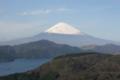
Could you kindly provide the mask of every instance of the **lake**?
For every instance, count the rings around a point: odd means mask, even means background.
[[[5,76],[11,74],[24,72],[35,69],[36,68],[49,61],[49,59],[18,59],[16,60],[15,60],[11,62],[4,63],[0,63],[0,76]]]

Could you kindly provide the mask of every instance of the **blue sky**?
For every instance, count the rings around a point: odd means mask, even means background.
[[[9,40],[18,38],[31,36],[39,33],[47,29],[53,25],[59,22],[65,22],[74,26],[81,30],[81,31],[94,36],[102,38],[111,40],[120,41],[120,36],[119,38],[120,30],[120,0],[0,0],[0,41]]]

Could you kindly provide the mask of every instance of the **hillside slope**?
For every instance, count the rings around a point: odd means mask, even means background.
[[[6,46],[8,45],[4,46],[0,46],[0,62],[4,62],[11,61],[15,59],[15,51],[14,47],[10,46]]]
[[[95,53],[82,53],[84,54],[72,55],[74,54],[70,55],[62,56],[56,58],[50,62],[34,70],[24,73],[11,75],[3,77],[0,78],[0,80],[120,80],[120,55],[115,55],[117,56],[103,54]]]
[[[21,59],[22,58],[31,59],[35,58],[33,59],[47,58],[51,58],[61,55],[80,52],[82,51],[80,48],[74,47],[67,45],[61,44],[57,44],[51,41],[45,40],[40,40],[38,41],[32,42],[18,45],[12,46],[7,45],[9,46],[0,46],[0,62],[9,61],[16,59],[19,59],[17,58]]]
[[[62,44],[57,44],[51,41],[45,40],[39,40],[41,41],[37,41],[23,44],[15,46],[14,46],[16,51],[16,55],[21,58],[51,58],[52,56],[52,58],[56,56],[67,54],[72,53],[76,53],[82,51],[80,48],[70,46]]]
[[[95,47],[91,50],[98,52],[107,53],[116,54],[120,54],[120,45],[110,44],[106,44],[108,45],[98,46]]]

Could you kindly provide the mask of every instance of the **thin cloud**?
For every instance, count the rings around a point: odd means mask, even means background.
[[[65,8],[59,8],[55,10],[59,12],[64,12],[71,11],[71,9]]]
[[[51,10],[45,9],[47,10],[40,10],[28,11],[27,13],[27,11],[20,13],[21,16],[25,16],[34,15],[38,15],[47,14],[51,13]]]
[[[5,41],[14,39],[24,37],[28,37],[35,34],[41,30],[41,26],[40,28],[39,24],[35,23],[26,23],[12,22],[0,22],[0,41]]]
[[[42,15],[46,15],[51,13],[60,12],[66,12],[71,11],[71,9],[63,8],[58,8],[56,9],[42,9],[30,11],[25,11],[21,13],[19,13],[19,15],[24,16],[33,16]]]

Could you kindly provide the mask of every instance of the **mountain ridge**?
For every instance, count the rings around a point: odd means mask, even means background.
[[[1,57],[0,62],[9,61],[17,59],[25,58],[26,59],[33,59],[44,58],[42,59],[47,58],[52,58],[60,55],[69,54],[73,52],[75,53],[77,52],[81,52],[82,50],[82,49],[75,47],[70,46],[65,44],[58,44],[54,42],[46,40],[38,40],[40,41],[36,41],[22,44],[13,46],[8,46],[10,45],[6,46],[0,46],[0,56],[1,54],[0,59]]]
[[[63,25],[63,29],[65,24],[66,25],[68,26],[67,27],[70,27],[70,31],[69,29],[68,31],[66,27],[62,32],[61,29],[59,32],[59,29],[52,29],[54,31],[50,31],[52,30],[45,32],[47,31],[43,32],[42,32],[34,36],[28,37],[29,38],[24,38],[16,40],[13,40],[5,42],[1,42],[0,45],[17,45],[30,42],[42,40],[43,39],[52,41],[56,43],[63,44],[67,44],[67,45],[79,47],[89,45],[94,45],[92,44],[98,45],[102,45],[114,43],[112,44],[118,44],[117,42],[109,40],[107,40],[95,37],[88,34],[82,33],[77,29],[77,32],[76,29],[72,29],[71,26],[68,25],[69,24],[64,23],[60,23],[60,24],[58,22],[57,27],[58,28],[62,29],[61,28],[61,26],[59,25]],[[71,30],[75,30],[76,31],[71,31]],[[54,28],[54,25],[53,27]],[[56,28],[56,25],[55,27]]]

